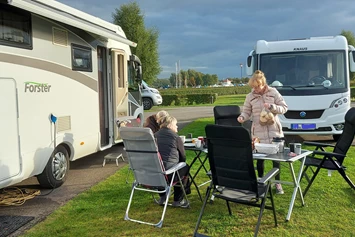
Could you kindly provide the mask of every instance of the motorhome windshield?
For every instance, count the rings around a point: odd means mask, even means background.
[[[260,54],[260,69],[265,73],[268,84],[275,87],[284,95],[315,95],[339,93],[347,91],[347,87],[345,59],[345,51],[317,51],[309,52],[301,51],[303,52],[289,53],[267,54]]]

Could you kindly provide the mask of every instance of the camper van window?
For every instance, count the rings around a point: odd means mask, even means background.
[[[0,3],[0,44],[15,47],[25,48],[28,49],[32,49],[32,45],[31,22],[31,15],[26,12]]]
[[[92,53],[90,48],[78,45],[73,44],[71,45],[72,49],[72,69],[78,71],[87,71],[92,72]]]

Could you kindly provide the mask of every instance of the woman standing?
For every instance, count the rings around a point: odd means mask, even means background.
[[[263,72],[257,69],[247,84],[253,89],[246,97],[241,115],[238,117],[238,121],[242,123],[250,119],[254,122],[252,122],[251,133],[252,137],[258,137],[261,143],[272,143],[273,137],[284,137],[281,124],[277,115],[287,113],[287,106],[281,94],[274,88],[270,87],[267,85],[265,76]],[[258,160],[257,163],[258,176],[262,178],[264,171],[264,160]],[[281,184],[277,182],[276,187],[276,194],[284,194]],[[279,168],[279,162],[273,162],[273,166]],[[280,181],[280,173],[275,178]]]

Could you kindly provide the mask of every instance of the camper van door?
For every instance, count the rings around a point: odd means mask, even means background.
[[[123,50],[113,49],[112,51],[111,49],[112,69],[113,91],[113,106],[114,110],[113,113],[114,119],[128,116],[128,84],[127,71],[127,56]],[[118,142],[120,139],[117,126],[114,126],[114,134],[115,142]]]
[[[16,83],[14,79],[6,78],[0,78],[0,93],[4,99],[0,100],[0,131],[2,131],[0,138],[1,149],[0,150],[0,181],[4,181],[19,174],[20,172],[20,149],[19,142],[18,119],[18,113],[17,92]]]

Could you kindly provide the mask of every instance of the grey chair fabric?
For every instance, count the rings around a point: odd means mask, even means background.
[[[150,128],[122,127],[119,129],[124,145],[130,167],[134,175],[134,181],[132,185],[131,193],[124,219],[140,223],[152,225],[159,227],[162,227],[163,222],[166,210],[173,185],[175,185],[174,180],[175,174],[178,178],[178,184],[181,185],[185,198],[187,201],[186,193],[180,176],[178,170],[186,166],[186,162],[181,162],[174,166],[168,170],[165,170],[157,148],[156,142],[153,134]],[[166,193],[167,197],[163,210],[161,218],[157,223],[152,223],[130,218],[129,213],[130,208],[135,191],[142,191],[154,193]],[[170,183],[167,178],[170,173],[172,176]]]
[[[301,178],[306,177],[308,182],[308,184],[304,191],[303,196],[305,196],[321,169],[331,170],[335,170],[339,172],[339,173],[349,185],[353,189],[355,189],[355,185],[346,174],[346,167],[342,164],[350,147],[354,139],[355,135],[355,107],[349,109],[345,116],[345,123],[343,131],[339,139],[335,145],[316,142],[312,142],[306,141],[302,144],[309,146],[314,146],[315,148],[312,155],[306,158],[305,165]],[[310,180],[306,174],[308,169],[312,171],[312,177]],[[333,152],[328,152],[324,149],[327,147],[333,147]],[[312,167],[317,168],[313,171]]]
[[[198,230],[207,201],[211,192],[214,198],[219,198],[226,201],[230,216],[232,214],[229,202],[258,207],[260,210],[257,224],[255,230],[254,236],[257,236],[264,209],[268,209],[273,210],[275,226],[277,226],[277,222],[275,208],[272,193],[270,189],[271,181],[279,172],[279,168],[275,168],[268,172],[269,173],[259,180],[257,179],[253,163],[252,150],[252,145],[249,133],[246,129],[240,126],[208,125],[205,128],[208,146],[208,154],[211,171],[212,180],[206,194],[199,218],[195,227],[194,236],[202,236]],[[269,196],[272,205],[266,205],[266,201]]]

